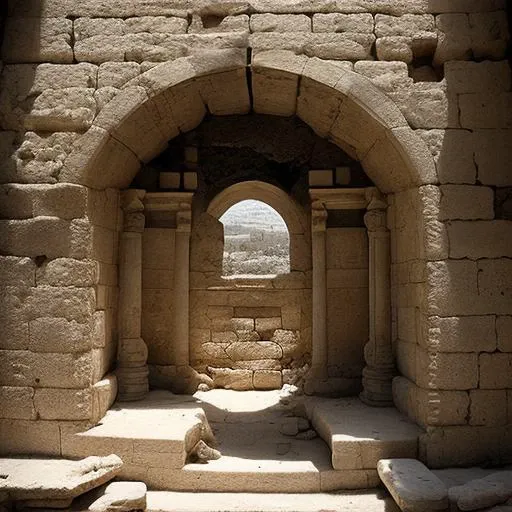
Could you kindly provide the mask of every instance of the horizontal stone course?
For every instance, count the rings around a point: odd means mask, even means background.
[[[285,14],[254,14],[250,19],[250,26],[251,32],[284,32],[288,33],[297,32],[311,32],[312,21],[308,16],[301,14],[297,15]]]

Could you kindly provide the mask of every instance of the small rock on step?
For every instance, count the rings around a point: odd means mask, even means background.
[[[379,476],[401,510],[405,512],[424,512],[447,511],[449,506],[448,490],[443,482],[429,470],[426,466],[416,459],[383,459],[378,462],[377,468]]]
[[[287,436],[297,436],[300,432],[304,432],[310,429],[310,423],[307,419],[300,417],[288,417],[284,418],[280,426],[280,433]]]
[[[221,456],[221,452],[209,446],[201,439],[192,449],[189,454],[188,458],[190,462],[202,463],[206,463],[210,460],[218,460]]]
[[[88,507],[88,512],[122,512],[146,510],[146,498],[147,488],[145,483],[141,482],[112,482],[105,487],[102,494],[92,503]]]
[[[298,433],[295,437],[300,440],[312,440],[318,437],[318,435],[316,431],[312,429],[308,429],[308,430],[301,432]]]
[[[451,502],[456,504],[459,509],[463,511],[471,511],[491,507],[505,503],[512,497],[512,471],[500,471],[489,475],[483,478],[472,480],[463,485],[451,487],[449,491],[449,497]]]

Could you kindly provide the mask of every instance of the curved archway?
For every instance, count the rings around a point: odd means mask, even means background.
[[[319,59],[296,55],[287,51],[274,51],[258,53],[251,64],[252,98],[247,81],[245,52],[238,50],[222,50],[199,56],[187,57],[158,65],[125,85],[124,89],[101,110],[90,129],[80,138],[65,163],[58,181],[78,183],[94,188],[123,188],[129,185],[141,165],[160,153],[170,139],[197,126],[208,112],[214,115],[243,114],[253,110],[258,113],[301,117],[318,134],[331,140],[351,155],[360,160],[367,174],[383,193],[394,192],[437,181],[433,159],[424,142],[409,126],[396,105],[366,78]]]

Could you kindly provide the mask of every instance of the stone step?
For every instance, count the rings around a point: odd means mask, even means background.
[[[384,490],[336,493],[296,494],[264,494],[242,493],[212,493],[151,491],[147,493],[147,512],[154,512],[316,512],[401,512],[393,500]]]
[[[392,407],[375,408],[367,406],[356,398],[325,399],[312,397],[305,400],[307,414],[314,428],[330,447],[332,454],[332,467],[337,470],[349,470],[376,469],[379,459],[400,458],[417,458],[418,450],[418,439],[422,430]]]
[[[144,400],[136,402],[116,402],[99,423],[85,432],[77,432],[72,428],[63,428],[62,445],[62,456],[73,458],[91,455],[106,455],[114,453],[120,456],[124,463],[119,477],[134,480],[142,480],[134,476],[139,468],[158,468],[162,470],[179,470],[185,465],[188,452],[201,439],[212,437],[211,431],[203,409],[199,407],[193,397],[175,395],[169,392],[160,390],[151,392]]]

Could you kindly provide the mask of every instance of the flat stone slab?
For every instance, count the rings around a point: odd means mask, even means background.
[[[12,501],[25,500],[51,500],[60,501],[76,497],[107,482],[120,473],[123,463],[118,455],[110,455],[105,457],[92,456],[78,461],[60,459],[36,459],[4,458],[0,459],[0,474],[6,477],[0,479],[0,492],[6,492]]]
[[[390,496],[384,491],[377,491],[349,492],[330,494],[325,493],[307,494],[265,494],[243,493],[203,493],[159,492],[150,491],[147,498],[148,512],[224,512],[228,511],[247,512],[355,512],[400,512]]]
[[[442,481],[438,478],[423,464],[419,461],[414,459],[383,459],[378,462],[377,469],[381,480],[395,500],[402,511],[413,512],[428,512],[449,510],[448,490]]]
[[[146,500],[147,488],[145,483],[141,482],[113,482],[104,487],[102,494],[88,506],[87,510],[91,512],[125,512],[137,510],[146,510]]]
[[[463,511],[469,511],[481,509],[505,503],[508,499],[512,497],[512,471],[508,471],[504,470],[490,474],[482,478],[469,481],[463,485],[451,487],[449,491],[450,501],[456,504],[459,509]]]
[[[318,433],[331,448],[333,468],[338,470],[353,469],[375,469],[380,459],[397,458],[417,458],[418,438],[422,431],[419,427],[411,422],[394,408],[380,408],[370,407],[364,404],[356,398],[324,399],[316,397],[307,398],[305,403],[308,416],[315,429]]]

